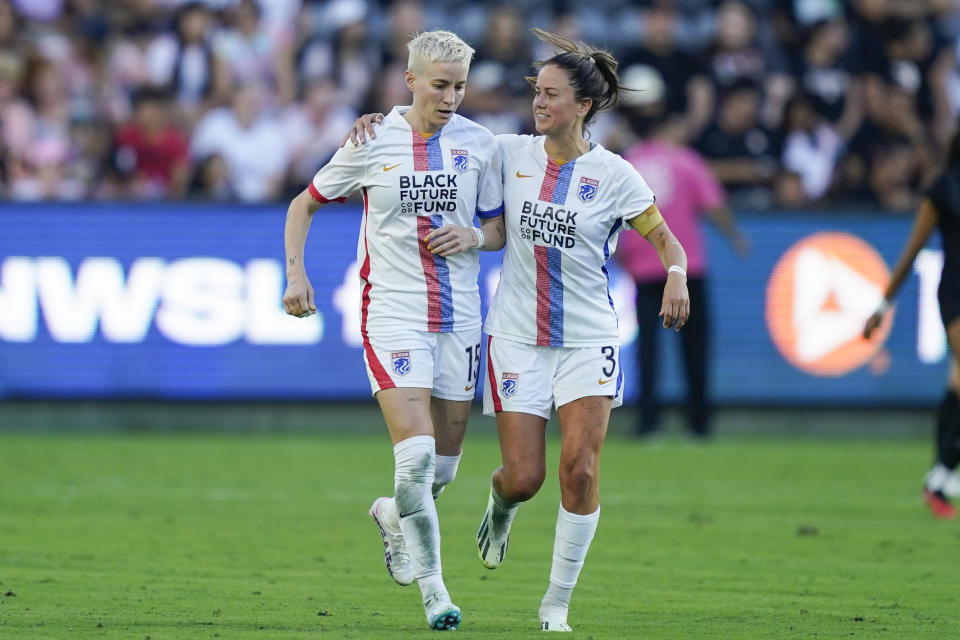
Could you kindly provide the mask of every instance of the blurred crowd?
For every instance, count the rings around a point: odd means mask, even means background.
[[[621,108],[600,118],[591,129],[591,138],[614,150],[624,150],[669,116],[677,141],[700,151],[727,189],[734,208],[866,207],[900,211],[912,210],[935,171],[960,109],[960,0],[595,0],[585,3],[551,0],[424,2],[417,0],[0,0],[0,197],[9,200],[140,199],[283,200],[300,191],[336,148],[357,114],[410,103],[403,79],[407,39],[419,30],[448,27],[478,49],[461,112],[496,132],[531,132],[529,64],[549,54],[527,29],[537,26],[610,49],[618,57],[628,93]]]

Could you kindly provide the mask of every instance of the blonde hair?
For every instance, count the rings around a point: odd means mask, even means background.
[[[408,69],[414,73],[424,71],[431,63],[455,63],[469,67],[474,54],[474,49],[453,32],[442,30],[435,30],[418,34],[407,45],[409,53],[408,64]]]

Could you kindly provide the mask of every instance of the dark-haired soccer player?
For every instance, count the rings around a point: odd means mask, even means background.
[[[945,169],[928,191],[916,214],[911,232],[892,274],[880,306],[866,322],[863,334],[868,339],[879,326],[906,277],[919,251],[923,248],[934,229],[939,228],[942,238],[944,259],[938,291],[938,301],[951,355],[947,387],[938,409],[935,443],[936,455],[934,465],[925,477],[923,495],[934,516],[940,518],[956,518],[957,512],[947,496],[957,493],[960,488],[956,472],[960,459],[960,350],[960,130],[952,138],[947,151]]]
[[[520,504],[536,495],[545,478],[545,427],[555,406],[562,438],[559,471],[561,493],[549,583],[538,612],[543,631],[571,631],[567,621],[569,602],[599,520],[599,461],[611,409],[621,404],[623,385],[617,317],[608,289],[607,261],[615,248],[618,234],[630,226],[643,235],[657,251],[667,275],[660,311],[664,327],[681,328],[690,314],[685,253],[654,204],[654,195],[630,163],[584,137],[585,128],[599,110],[615,106],[621,89],[616,72],[617,63],[609,53],[534,28],[535,34],[561,51],[541,64],[534,85],[533,113],[538,136],[502,135],[497,138],[502,150],[507,244],[500,281],[484,326],[488,336],[484,413],[496,415],[503,465],[494,471],[487,509],[477,534],[481,562],[490,569],[500,566],[506,554],[511,523]]]

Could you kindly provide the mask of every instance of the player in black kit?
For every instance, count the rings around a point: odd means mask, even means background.
[[[947,388],[938,410],[936,436],[936,457],[934,465],[925,478],[924,497],[934,516],[940,518],[955,518],[958,513],[948,498],[960,494],[960,479],[955,472],[960,460],[960,130],[952,138],[948,148],[945,169],[929,189],[916,214],[911,232],[892,275],[880,306],[866,322],[863,334],[867,339],[879,325],[907,275],[919,251],[925,244],[934,228],[938,227],[942,236],[944,260],[938,292],[938,301],[951,355],[950,369]]]

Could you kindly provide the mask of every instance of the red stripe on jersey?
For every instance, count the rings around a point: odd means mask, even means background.
[[[412,136],[414,167],[414,171],[429,171],[429,156],[427,146],[427,141],[418,131],[412,131]]]
[[[488,381],[495,412],[502,412],[502,404],[498,392],[492,359],[491,351],[492,345],[492,336],[488,336],[487,353],[488,375]]]
[[[560,171],[560,167],[553,159],[548,157],[546,170],[539,195],[539,200],[547,202],[552,202],[555,189]]]
[[[369,279],[370,271],[370,259],[367,244],[368,196],[365,186],[362,191],[364,204],[363,219],[363,231],[365,256],[359,274],[364,283],[362,292],[361,323],[360,327],[364,351],[369,366],[380,389],[394,388],[396,386],[387,372],[386,368],[381,364],[369,340],[367,329],[367,324],[370,301],[370,291],[372,286]]]
[[[308,186],[308,190],[311,196],[318,202],[322,204],[326,204],[334,201],[342,203],[346,201],[346,197],[341,197],[330,199],[327,198],[321,194],[319,192],[312,182]]]
[[[427,330],[431,332],[440,332],[442,328],[442,305],[440,280],[433,254],[428,248],[424,239],[432,230],[430,216],[417,216],[417,239],[420,258],[425,278],[427,299]]]
[[[536,287],[537,291],[536,304],[537,346],[550,346],[551,342],[550,293],[551,282],[549,269],[547,248],[542,246],[534,246],[534,252],[536,264]]]

